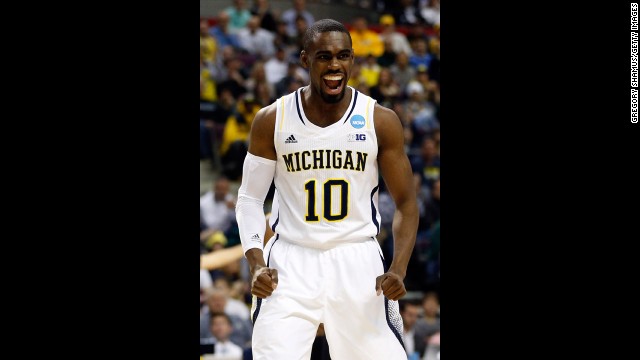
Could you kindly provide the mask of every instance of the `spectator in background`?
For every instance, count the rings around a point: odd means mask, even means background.
[[[440,196],[439,189],[439,180],[435,181],[432,188],[422,184],[422,178],[420,174],[414,173],[414,181],[416,188],[416,194],[419,210],[419,224],[414,251],[411,262],[413,273],[422,275],[418,279],[412,276],[412,280],[416,280],[420,287],[424,287],[436,279],[436,270],[439,250],[438,245],[432,242],[432,232],[436,222],[439,220],[440,214],[439,200]]]
[[[221,277],[217,277],[213,282],[213,286],[215,289],[220,291],[220,293],[224,295],[227,301],[224,309],[225,313],[236,316],[242,319],[250,320],[250,310],[243,300],[237,299],[232,296],[232,288],[229,279],[223,276]]]
[[[440,330],[433,335],[429,339],[423,360],[440,360]]]
[[[245,83],[245,87],[249,93],[253,93],[255,98],[260,101],[264,99],[260,97],[265,95],[261,94],[262,90],[266,90],[266,96],[268,99],[275,97],[275,91],[272,86],[268,83],[266,75],[265,67],[265,63],[262,61],[256,61],[253,66],[249,77]],[[259,88],[264,85],[263,89]],[[266,105],[270,104],[269,101]]]
[[[276,91],[277,97],[279,97],[290,93],[290,85],[293,83],[297,84],[301,84],[306,83],[305,77],[301,74],[300,67],[297,63],[293,62],[289,62],[286,76],[281,79],[276,85]]]
[[[205,292],[210,290],[213,286],[213,280],[212,282],[211,276],[208,270],[200,268],[200,308],[201,314],[203,310],[203,306],[205,306]]]
[[[381,16],[379,22],[382,27],[382,32],[380,33],[380,37],[385,44],[385,49],[389,50],[395,54],[401,53],[405,53],[407,55],[411,55],[412,51],[409,43],[405,35],[397,31],[395,27],[395,21],[392,15],[386,14]]]
[[[429,188],[433,188],[433,183],[440,178],[440,159],[435,146],[435,141],[430,137],[425,137],[422,143],[420,156],[412,159],[412,167],[413,171],[419,173],[422,177],[423,184],[426,184]]]
[[[227,45],[219,49],[219,52],[216,58],[213,68],[213,74],[214,78],[217,83],[223,82],[229,78],[229,72],[227,68],[228,62],[232,60],[237,58],[236,50],[242,50],[239,48],[235,48],[232,46]]]
[[[406,36],[408,41],[412,47],[412,51],[414,51],[413,47],[414,45],[415,40],[422,39],[426,41],[428,41],[428,37],[426,33],[426,31],[423,24],[421,23],[410,24],[408,33]]]
[[[224,313],[211,313],[210,320],[211,323],[210,330],[213,336],[216,340],[215,345],[215,353],[209,359],[214,360],[218,359],[225,360],[241,360],[243,355],[243,348],[237,344],[230,340],[230,336],[233,331],[233,326],[230,317]]]
[[[435,224],[440,218],[440,178],[433,180],[432,187],[428,191],[428,196],[421,198],[424,208],[424,216],[421,216],[419,228],[422,228],[427,230],[432,228]]]
[[[238,181],[242,173],[242,166],[248,149],[247,142],[248,137],[254,117],[260,109],[259,105],[255,100],[252,93],[248,93],[247,95],[242,97],[238,100],[229,117],[224,128],[220,150],[222,158],[223,173],[230,179],[234,181]]]
[[[270,6],[268,0],[254,0],[254,3],[250,10],[251,14],[259,16],[260,22],[260,27],[272,33],[276,33],[276,17],[273,13]]]
[[[406,95],[407,86],[411,80],[413,80],[416,76],[417,71],[409,65],[409,56],[404,53],[398,53],[396,56],[396,60],[394,64],[390,68],[391,73],[393,78],[398,84],[402,93],[402,97]]]
[[[281,20],[285,22],[287,26],[287,31],[289,36],[293,38],[297,37],[296,19],[299,15],[305,18],[307,24],[313,24],[315,20],[314,16],[310,12],[306,10],[306,0],[292,0],[292,7],[284,11],[281,16]]]
[[[228,89],[233,96],[234,100],[239,98],[242,95],[247,92],[245,85],[246,80],[248,77],[248,73],[242,61],[234,55],[235,53],[229,48],[232,52],[229,57],[225,57],[223,71],[220,75],[220,80],[218,83],[218,92],[221,93],[224,89]]]
[[[393,104],[400,99],[401,94],[400,87],[395,81],[389,68],[381,68],[377,85],[370,89],[371,95],[379,104],[388,108],[393,109]]]
[[[403,341],[409,360],[418,360],[420,355],[419,349],[424,349],[425,347],[424,339],[416,336],[415,330],[415,326],[419,316],[420,310],[420,306],[409,302],[404,301],[400,303],[400,310],[403,323],[403,333],[402,335]]]
[[[414,184],[416,192],[416,197],[419,209],[419,215],[420,219],[418,229],[418,235],[420,235],[423,231],[428,229],[430,225],[424,221],[424,216],[426,216],[427,202],[429,201],[431,194],[431,189],[427,185],[422,183],[422,176],[417,173],[413,173],[414,180]]]
[[[439,310],[440,306],[438,294],[434,291],[429,291],[425,293],[422,302],[423,316],[417,320],[415,327],[415,335],[421,339],[421,345],[416,348],[421,354],[425,354],[425,348],[431,337],[439,333],[440,329],[440,317]]]
[[[214,283],[217,284],[217,281],[223,279],[229,282],[233,281],[242,280],[243,278],[248,280],[248,268],[245,269],[246,263],[246,258],[243,257],[235,261],[233,261],[219,269],[218,276],[215,277]],[[228,293],[230,285],[225,283],[225,287]],[[230,293],[225,294],[232,300],[236,300],[230,298]],[[239,239],[236,244],[240,243]]]
[[[436,111],[435,105],[427,100],[423,85],[417,80],[412,80],[407,87],[408,100],[405,103],[405,107],[408,123],[413,133],[413,142],[411,146],[413,149],[421,146],[423,140],[430,132],[439,127],[439,123],[435,115]]]
[[[247,27],[239,30],[238,35],[240,47],[258,59],[263,60],[270,58],[275,54],[274,39],[275,38],[274,34],[260,27],[260,18],[256,15],[252,15],[247,23]]]
[[[215,69],[213,63],[206,61],[203,53],[201,50],[200,55],[200,101],[203,101],[211,103],[217,101],[217,95],[215,79],[214,80]]]
[[[432,59],[432,55],[428,51],[427,40],[423,39],[414,39],[415,50],[413,54],[409,58],[409,64],[417,70],[419,70],[422,66],[426,71],[429,67]]]
[[[440,209],[440,180],[438,178],[433,182],[432,187],[429,191],[429,196],[423,197],[420,200],[420,210],[425,210],[420,213],[419,230],[417,234],[416,245],[414,250],[421,265],[421,269],[417,272],[424,274],[422,281],[424,286],[428,286],[433,283],[437,282],[439,275],[439,231]]]
[[[372,55],[377,58],[381,56],[384,52],[384,44],[378,34],[368,28],[367,20],[361,16],[357,16],[352,23],[352,28],[349,32],[352,40],[352,46],[355,58],[365,58],[370,55]]]
[[[366,60],[361,66],[360,72],[363,77],[365,81],[364,82],[369,88],[377,85],[379,80],[379,76],[382,68],[376,61],[376,57],[369,55]]]
[[[275,56],[271,58],[265,63],[265,67],[266,77],[268,83],[275,88],[275,85],[287,75],[289,64],[286,58],[285,50],[282,48],[277,48]]]
[[[436,144],[436,151],[439,156],[440,154],[440,129],[438,128],[439,129],[434,129],[432,133],[432,138],[435,142]]]
[[[277,21],[276,26],[274,44],[276,48],[283,48],[287,54],[292,54],[292,55],[296,52],[297,48],[296,42],[296,38],[289,35],[287,30],[287,26],[286,22],[279,20],[281,21]]]
[[[236,35],[229,31],[229,26],[230,16],[226,11],[222,11],[218,13],[216,21],[216,25],[209,30],[210,34],[214,37],[217,43],[219,49],[229,46],[235,48],[239,47],[239,42]]]
[[[205,293],[205,297],[207,305],[202,312],[200,316],[200,344],[215,343],[215,339],[211,332],[211,323],[210,314],[217,313],[225,313],[231,321],[232,329],[229,339],[234,343],[244,348],[251,345],[252,325],[251,320],[239,318],[237,315],[229,314],[225,309],[228,299],[221,290],[213,288]]]
[[[436,36],[431,37],[428,43],[429,51],[432,55],[432,59],[430,63],[429,70],[428,68],[430,78],[435,81],[440,82],[440,47],[439,30],[439,26],[436,26]]]
[[[433,27],[440,24],[440,0],[420,0],[420,16],[424,19],[426,24]]]
[[[212,159],[212,165],[219,169],[220,145],[226,121],[230,114],[232,109],[235,105],[235,100],[231,91],[229,88],[221,87],[217,103],[212,103],[201,99],[200,120],[200,147],[201,159]],[[205,109],[205,104],[212,107]]]
[[[415,5],[413,0],[400,0],[400,7],[394,15],[395,19],[396,19],[398,24],[405,25],[410,25],[420,23],[424,23],[424,20],[421,15],[419,9]]]
[[[227,238],[222,231],[218,230],[209,230],[204,232],[207,235],[201,235],[201,240],[204,236],[205,249],[211,252],[221,250],[225,248],[228,242]]]
[[[362,73],[362,59],[359,60],[361,61],[354,61],[354,62],[351,69],[351,75],[347,83],[349,87],[350,86],[354,88],[359,88],[361,84],[366,84],[366,79]]]
[[[216,60],[217,48],[217,43],[214,37],[210,35],[209,31],[208,20],[200,20],[200,51],[202,59],[205,63],[213,64]]]
[[[204,61],[201,50],[200,59],[200,122],[199,126],[200,144],[200,159],[214,160],[213,129],[214,125],[212,120],[213,112],[217,106],[216,102],[217,98],[216,84],[213,77],[214,69],[213,65]]]
[[[241,29],[246,27],[249,20],[251,16],[251,14],[246,5],[246,0],[233,0],[233,5],[225,9],[225,12],[229,14],[229,24],[228,31],[233,34],[237,34]]]
[[[421,65],[418,70],[417,75],[415,80],[421,84],[424,90],[424,101],[426,101],[426,106],[429,110],[430,121],[432,122],[426,130],[429,131],[439,128],[439,118],[440,96],[440,92],[438,83],[430,78],[429,71]]]
[[[293,60],[299,61],[299,56],[300,52],[304,49],[304,35],[309,25],[304,17],[300,15],[296,17],[295,22],[296,34],[294,38],[294,43],[295,47],[294,51],[290,55]]]
[[[204,194],[200,199],[200,211],[202,220],[207,229],[201,233],[201,240],[205,241],[209,239],[211,235],[217,231],[224,232],[228,230],[235,221],[235,199],[234,195],[230,193],[230,184],[228,179],[224,177],[220,177],[214,181],[212,189]]]
[[[256,102],[261,106],[259,107],[266,107],[272,103],[277,99],[273,95],[274,92],[268,83],[259,83],[254,90],[254,94]]]

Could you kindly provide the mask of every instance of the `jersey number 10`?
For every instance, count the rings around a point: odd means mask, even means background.
[[[330,179],[325,182],[322,189],[323,209],[323,217],[328,221],[338,221],[342,220],[347,216],[348,212],[349,183],[342,179]],[[307,221],[320,221],[316,211],[316,180],[309,180],[304,186],[307,193],[307,214],[304,219]],[[340,200],[339,213],[337,214],[332,213],[332,187],[339,186],[340,188]]]

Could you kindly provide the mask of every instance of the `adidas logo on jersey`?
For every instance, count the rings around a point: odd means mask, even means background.
[[[250,239],[252,241],[261,242],[260,236],[256,233],[257,234],[253,234]]]
[[[292,143],[296,143],[298,142],[295,138],[293,134],[291,135],[285,140],[285,144]]]

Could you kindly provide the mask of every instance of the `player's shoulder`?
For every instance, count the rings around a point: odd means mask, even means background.
[[[277,112],[277,102],[274,102],[262,108],[257,113],[254,121],[275,121]]]
[[[374,109],[374,126],[379,146],[384,147],[402,142],[404,137],[403,132],[403,126],[397,114],[392,110],[376,103]]]
[[[254,129],[261,131],[268,129],[273,129],[275,125],[276,120],[277,108],[276,102],[275,102],[262,108],[257,112],[254,118],[252,126]]]
[[[400,120],[396,113],[393,110],[376,103],[374,107],[374,118],[377,129],[379,126],[386,127],[400,124],[401,126]]]

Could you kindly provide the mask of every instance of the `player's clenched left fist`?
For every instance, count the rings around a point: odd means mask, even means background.
[[[381,275],[376,278],[376,290],[378,297],[382,292],[389,300],[398,300],[406,294],[406,290],[404,285],[403,280],[400,276],[392,272],[388,272],[382,275]]]
[[[256,296],[261,298],[265,298],[271,295],[276,288],[278,283],[278,277],[277,270],[267,267],[257,266],[252,276],[251,293]]]

